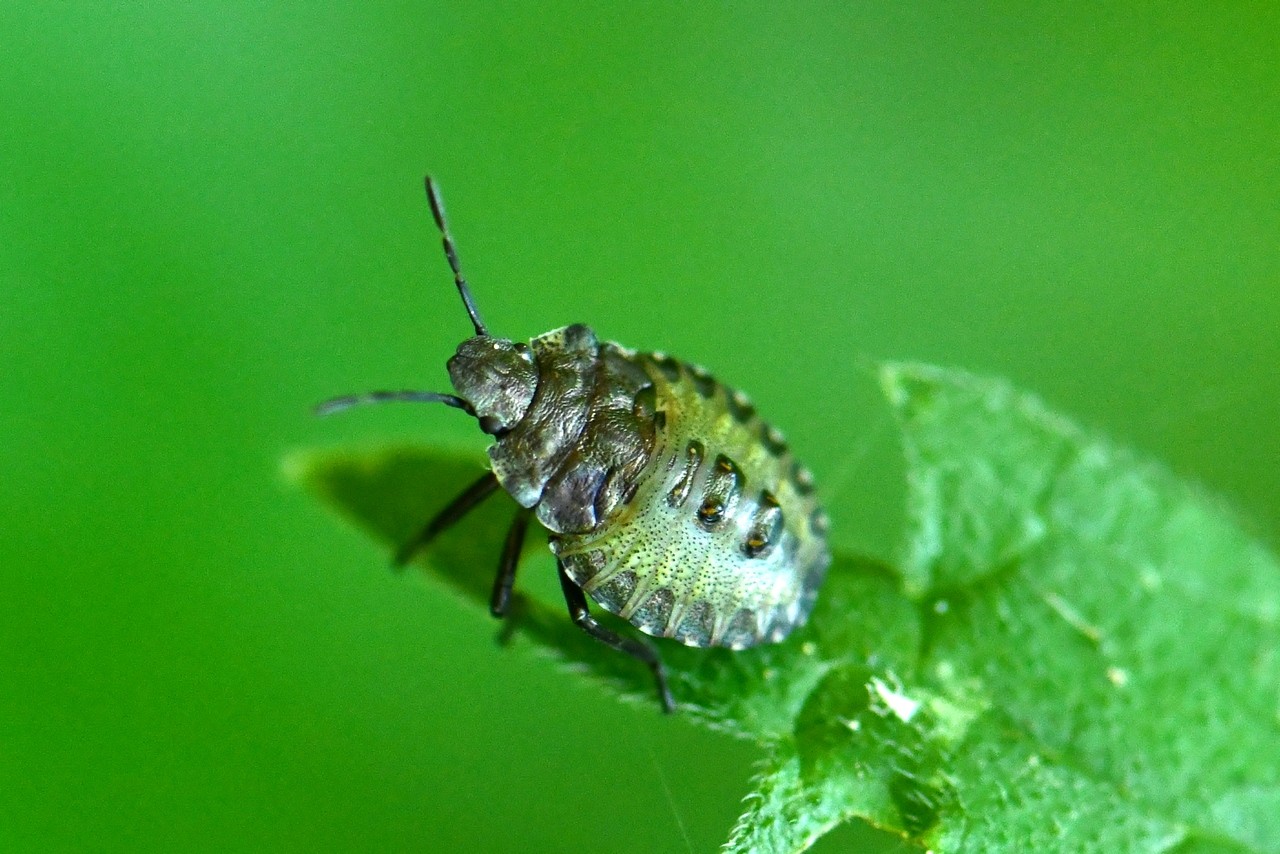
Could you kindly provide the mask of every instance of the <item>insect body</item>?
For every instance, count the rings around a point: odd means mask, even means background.
[[[572,619],[592,636],[645,662],[653,672],[664,708],[674,708],[660,660],[650,645],[614,633],[590,617],[586,595],[649,635],[673,638],[689,646],[743,648],[781,640],[807,618],[830,559],[826,543],[827,520],[814,495],[812,475],[793,458],[780,433],[760,419],[747,397],[722,385],[703,370],[658,353],[641,353],[599,340],[588,326],[572,325],[537,336],[527,344],[490,335],[480,318],[460,268],[435,184],[427,178],[428,197],[457,286],[477,334],[460,344],[447,366],[456,393],[382,392],[334,399],[319,407],[323,414],[361,403],[395,401],[441,402],[469,413],[495,440],[489,451],[491,470],[461,494],[397,553],[399,564],[501,487],[520,505],[502,553],[490,608],[497,617],[507,613],[519,553],[531,514],[546,528]]]

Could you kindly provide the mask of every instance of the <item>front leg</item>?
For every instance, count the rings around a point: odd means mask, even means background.
[[[650,668],[656,683],[657,690],[664,712],[669,713],[674,711],[675,705],[667,685],[665,670],[657,652],[649,645],[636,639],[623,637],[599,624],[590,614],[585,594],[580,587],[569,578],[562,563],[558,562],[558,574],[572,621],[594,638],[616,650],[627,654],[643,662]]]
[[[522,507],[517,512],[508,530],[494,583],[490,605],[491,614],[497,618],[504,618],[509,611],[515,577],[529,521],[533,511]]]
[[[499,489],[499,483],[493,472],[486,472],[448,504],[415,535],[398,549],[392,564],[398,569],[403,569],[417,553],[428,545],[441,533],[456,523]]]

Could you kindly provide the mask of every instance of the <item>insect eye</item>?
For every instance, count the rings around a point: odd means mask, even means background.
[[[713,525],[719,522],[723,519],[724,511],[724,506],[720,501],[713,499],[708,499],[701,504],[698,511],[698,518],[705,525]]]
[[[504,436],[509,432],[508,428],[504,426],[502,420],[493,416],[484,416],[479,419],[479,425],[482,431],[490,435],[500,438]]]

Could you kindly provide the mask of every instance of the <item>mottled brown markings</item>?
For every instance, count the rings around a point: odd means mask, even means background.
[[[607,563],[606,555],[600,549],[594,549],[583,553],[568,556],[565,560],[566,566],[572,570],[575,582],[581,585],[588,585],[605,567]],[[560,537],[549,537],[549,542],[555,543],[559,541]]]
[[[725,631],[723,638],[725,645],[732,647],[743,647],[752,645],[759,640],[759,627],[755,612],[745,608],[739,610],[733,617]]]
[[[595,599],[612,612],[617,613],[621,611],[635,589],[638,579],[635,572],[627,570],[612,577],[599,586],[593,589],[591,594]]]
[[[654,629],[666,626],[669,619],[674,602],[674,594],[672,590],[664,587],[652,593],[636,611],[632,616],[634,622],[638,625],[642,625]]]
[[[695,440],[689,442],[686,448],[684,468],[678,480],[668,494],[667,499],[670,506],[679,507],[683,505],[688,498],[694,481],[702,465],[705,455],[705,449],[702,443]]]
[[[686,611],[678,625],[671,628],[671,636],[684,643],[704,647],[709,645],[711,637],[714,611],[711,605],[705,600],[698,600]]]

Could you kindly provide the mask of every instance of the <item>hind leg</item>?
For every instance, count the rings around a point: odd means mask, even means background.
[[[658,695],[664,711],[670,713],[676,708],[668,687],[664,667],[656,651],[646,643],[633,638],[623,637],[599,624],[590,614],[585,594],[580,587],[569,578],[562,564],[558,564],[560,581],[572,621],[594,638],[616,650],[639,660],[648,666],[654,678]]]

